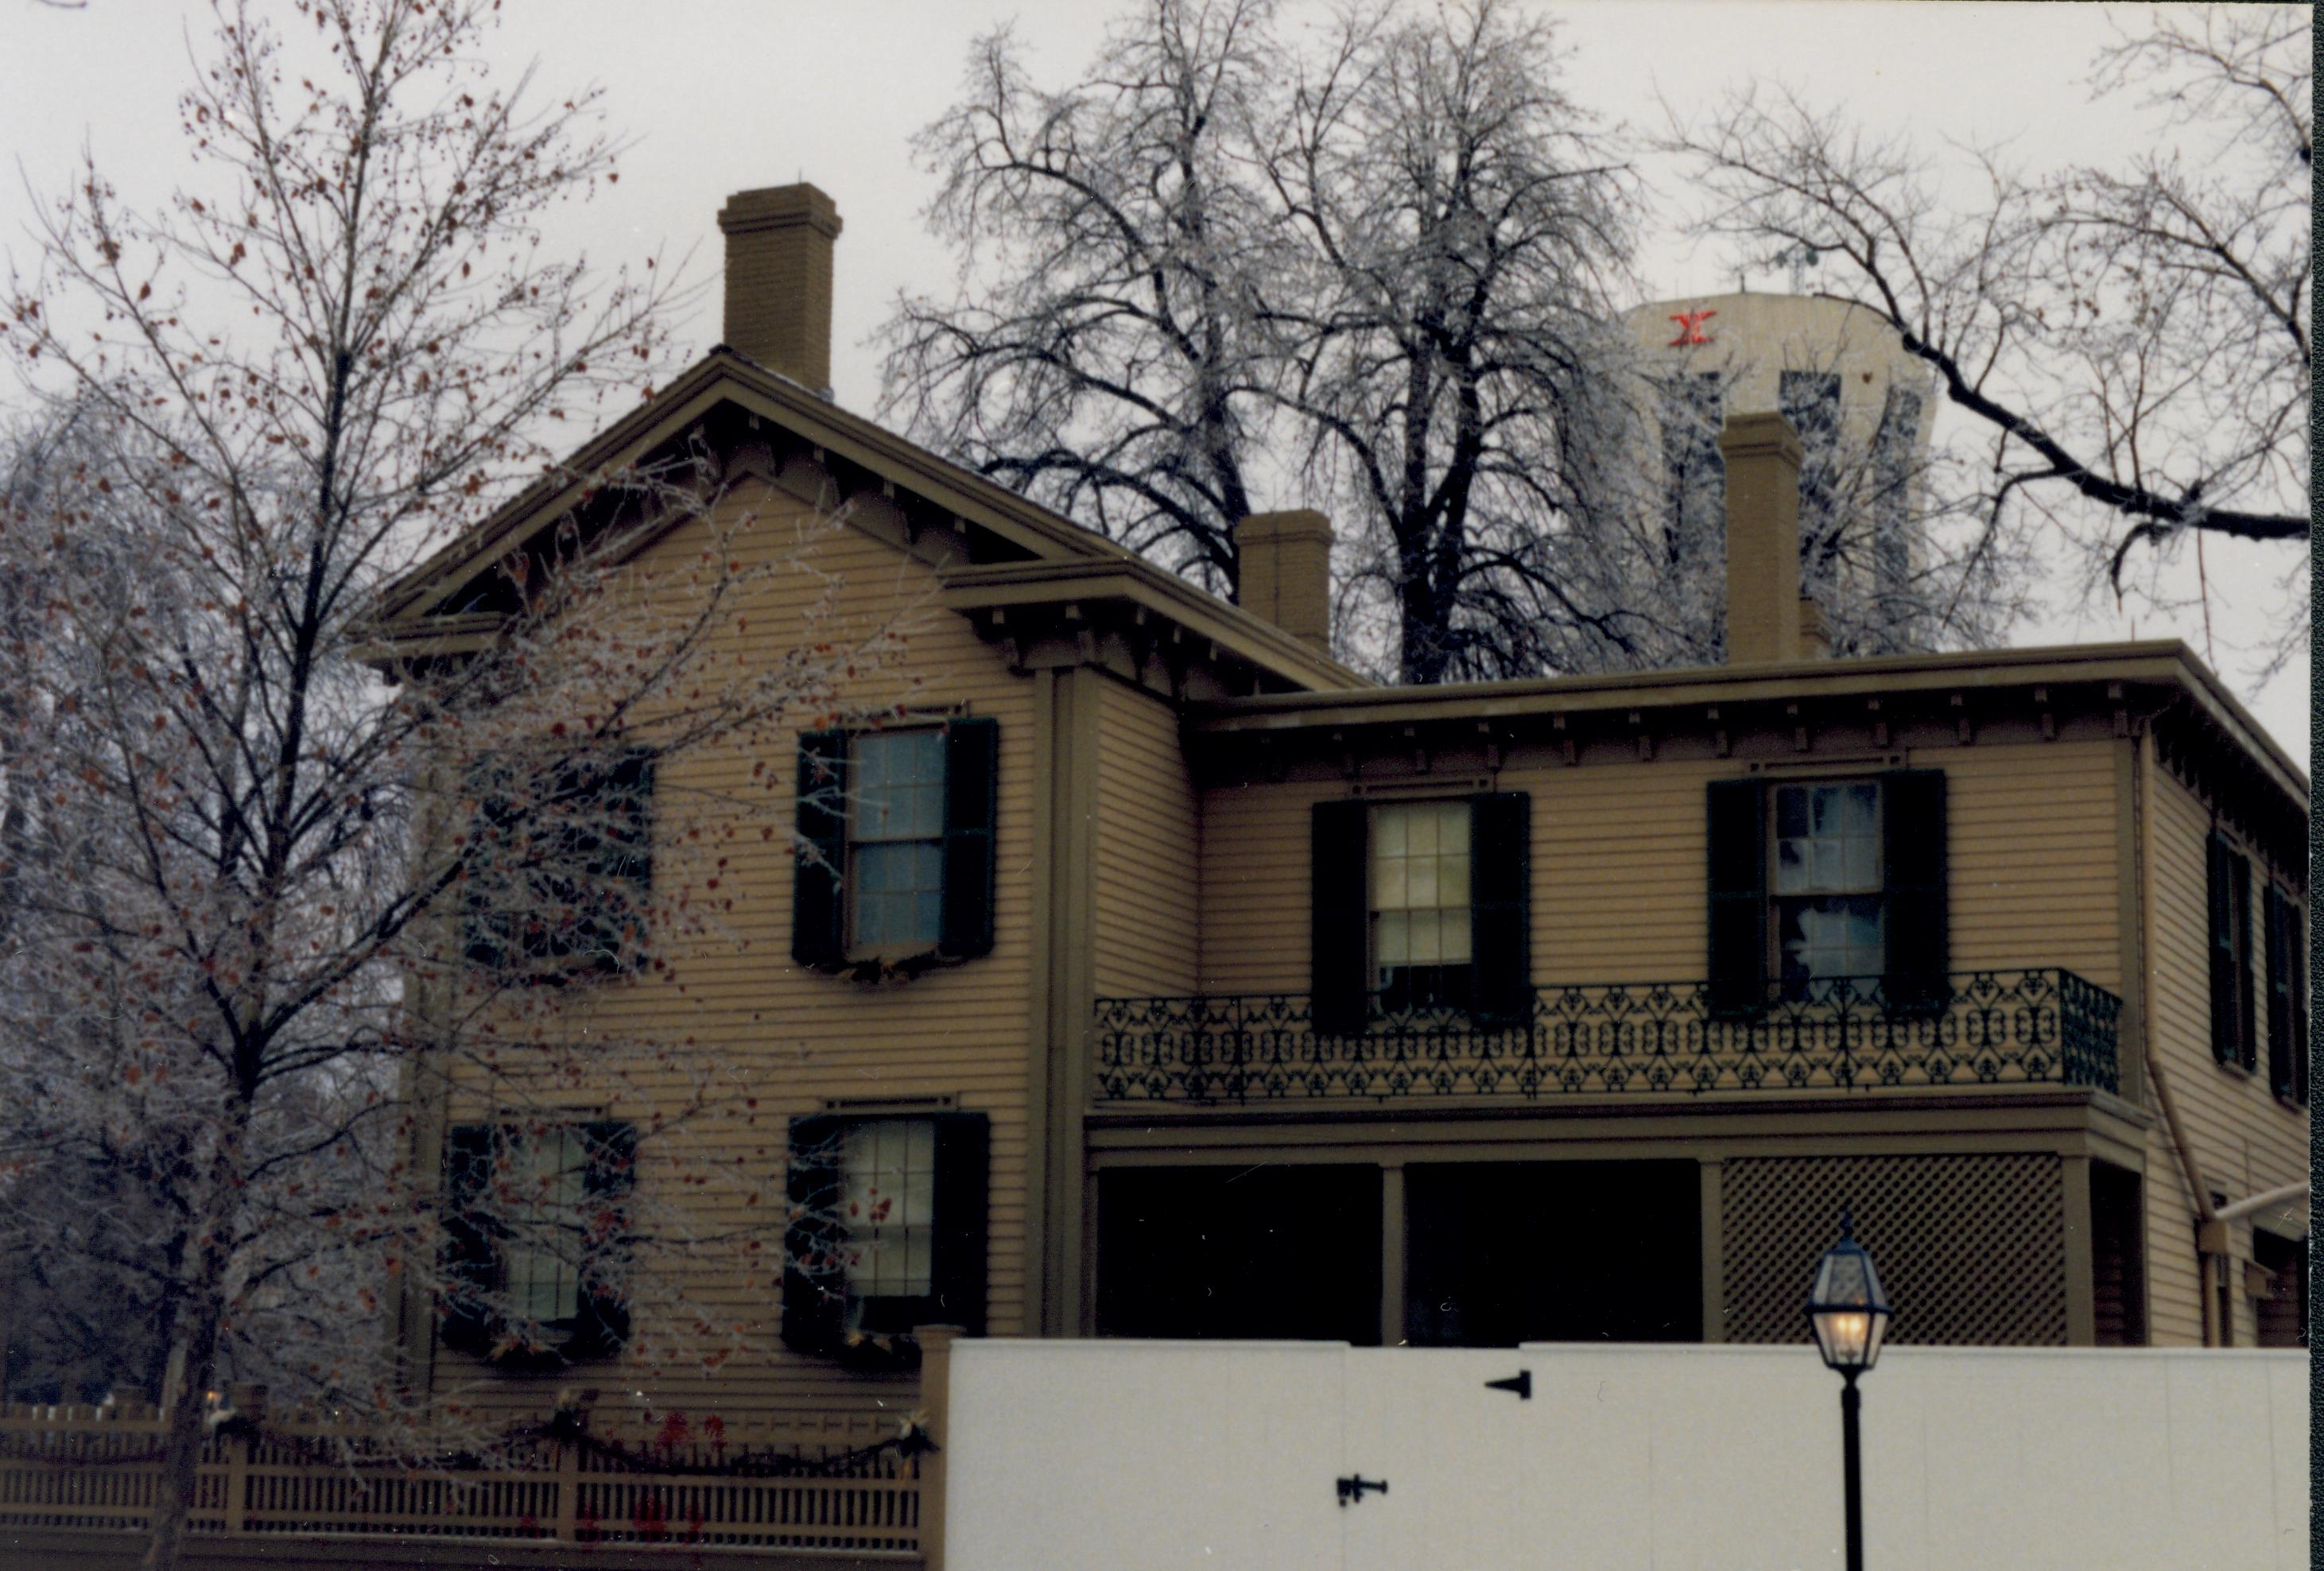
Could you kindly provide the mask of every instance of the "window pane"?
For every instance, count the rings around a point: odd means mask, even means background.
[[[1415,911],[1409,918],[1411,928],[1410,959],[1416,963],[1424,964],[1434,963],[1441,958],[1437,913],[1431,911],[1422,912]]]
[[[1466,910],[1448,910],[1440,913],[1438,918],[1442,961],[1449,966],[1465,964],[1471,959],[1470,913]]]
[[[855,772],[852,837],[859,841],[934,837],[942,834],[944,762],[941,734],[931,731],[864,735],[854,738],[850,751]]]
[[[844,1178],[838,1219],[850,1241],[844,1258],[853,1310],[859,1313],[863,1298],[925,1296],[932,1290],[932,1239],[934,1221],[934,1123],[924,1120],[881,1120],[851,1126],[844,1141],[842,1161]]]
[[[1438,816],[1429,811],[1408,811],[1404,815],[1407,821],[1406,844],[1407,854],[1413,855],[1433,855],[1438,848]]]
[[[859,846],[854,858],[855,908],[854,936],[858,945],[923,945],[936,942],[940,935],[942,856],[940,842],[904,841]]]
[[[1448,803],[1438,806],[1438,849],[1441,854],[1466,855],[1470,849],[1471,810],[1467,803]]]
[[[1412,958],[1408,928],[1409,917],[1402,911],[1383,911],[1377,918],[1375,947],[1377,964],[1382,967],[1407,964]]]
[[[1397,809],[1375,809],[1372,818],[1373,836],[1376,855],[1382,857],[1402,857],[1406,852],[1406,829],[1408,815],[1405,810]]]

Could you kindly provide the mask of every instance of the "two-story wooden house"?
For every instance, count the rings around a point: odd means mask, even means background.
[[[691,440],[762,477],[775,515],[844,509],[817,559],[851,605],[916,605],[907,718],[872,731],[810,731],[770,762],[798,789],[798,838],[735,850],[730,934],[686,961],[683,995],[649,967],[567,990],[609,1029],[717,1053],[789,1127],[794,1197],[883,1195],[777,1289],[741,1271],[727,1295],[759,1349],[711,1372],[656,1375],[661,1405],[863,1411],[911,1400],[909,1362],[853,1357],[860,1338],[946,1321],[988,1335],[1296,1336],[1421,1345],[1582,1338],[1800,1341],[1808,1272],[1847,1204],[1890,1284],[1903,1342],[2251,1345],[2304,1326],[2307,781],[2213,675],[2176,642],[1827,659],[1798,596],[1797,441],[1775,417],[1735,417],[1726,430],[1729,664],[1718,668],[1418,688],[1373,687],[1330,658],[1327,523],[1312,513],[1254,518],[1242,527],[1242,605],[1229,605],[827,401],[835,210],[800,186],[738,194],[727,206],[726,342],[577,456],[585,473]],[[396,591],[386,647],[440,655],[491,633],[484,583],[506,551],[563,516],[569,496],[526,497]],[[507,1374],[512,1402],[576,1380],[628,1387],[618,1336],[595,1338],[574,1372]],[[440,1382],[485,1370],[419,1306],[407,1333]],[[681,528],[641,548],[640,561],[700,549]],[[788,624],[776,604],[751,622],[777,648]]]

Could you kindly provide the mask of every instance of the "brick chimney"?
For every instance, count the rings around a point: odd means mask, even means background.
[[[1330,550],[1335,536],[1325,515],[1310,509],[1249,515],[1235,527],[1234,537],[1239,560],[1238,604],[1328,657],[1330,653]]]
[[[1829,652],[1825,621],[1814,600],[1801,594],[1799,476],[1803,456],[1797,432],[1782,414],[1771,411],[1732,415],[1718,438],[1726,474],[1726,581],[1725,660],[1729,664],[1766,663],[1821,657]]]
[[[734,350],[829,398],[834,244],[843,226],[831,198],[809,183],[734,192],[717,216],[725,241],[724,342]]]

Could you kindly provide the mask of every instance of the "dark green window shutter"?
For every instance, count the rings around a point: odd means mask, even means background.
[[[463,891],[463,950],[468,963],[482,969],[499,970],[511,964],[513,928],[512,883],[514,878],[515,843],[505,764],[488,758],[476,763],[468,772],[467,789],[477,803],[468,827],[468,862]]]
[[[2288,897],[2284,898],[2286,946],[2285,956],[2290,1011],[2289,1045],[2292,1061],[2292,1095],[2296,1104],[2306,1105],[2309,1097],[2308,1071],[2310,1049],[2308,1031],[2310,976],[2305,938],[2302,903]]]
[[[934,1292],[927,1323],[961,1326],[972,1335],[982,1335],[985,1326],[988,1263],[989,1120],[982,1113],[956,1113],[936,1116],[934,1187],[936,1219],[931,1276]]]
[[[611,1356],[627,1341],[631,1328],[626,1281],[629,1257],[625,1238],[629,1197],[633,1187],[637,1144],[636,1128],[629,1123],[607,1121],[589,1123],[581,1129],[585,1148],[584,1189],[586,1199],[576,1316],[563,1354],[574,1361]]]
[[[1316,802],[1312,814],[1311,1010],[1312,1027],[1318,1035],[1349,1035],[1362,1032],[1367,1020],[1369,989],[1369,827],[1367,804],[1353,799]]]
[[[1709,1005],[1714,1016],[1754,1015],[1767,1001],[1768,932],[1765,787],[1761,781],[1747,779],[1709,782],[1707,808],[1707,852],[1709,910]]]
[[[997,787],[997,723],[990,718],[954,719],[945,732],[945,800],[940,950],[947,956],[964,958],[989,954],[994,941],[995,827]]]
[[[2237,854],[2230,861],[2230,890],[2236,956],[2235,991],[2242,1066],[2249,1071],[2257,1067],[2257,1040],[2252,934],[2251,864],[2249,857]]]
[[[801,735],[796,779],[798,841],[793,907],[793,956],[799,964],[813,967],[836,966],[844,962],[846,947],[844,907],[840,884],[846,856],[846,734],[829,730]]]
[[[2288,947],[2291,911],[2280,891],[2270,885],[2264,895],[2269,1082],[2272,1091],[2280,1097],[2291,1097],[2292,1049],[2291,1014],[2292,983]]]
[[[1949,881],[1946,786],[1942,770],[1904,770],[1883,774],[1886,964],[1884,987],[1890,1007],[1907,1011],[1941,1010],[1949,996]]]
[[[1472,802],[1471,870],[1473,1012],[1480,1025],[1521,1026],[1530,1019],[1532,1007],[1529,922],[1531,819],[1528,793],[1509,792],[1479,796]]]
[[[495,1155],[495,1130],[491,1125],[457,1125],[446,1132],[443,1269],[447,1281],[441,1336],[446,1347],[479,1355],[488,1351],[493,1340],[493,1320],[488,1301],[498,1287],[500,1256],[488,1224],[478,1206],[491,1178]]]
[[[2216,1058],[2222,1063],[2252,1066],[2255,1058],[2250,954],[2249,863],[2224,836],[2215,831],[2209,840],[2209,969],[2212,1043]]]
[[[603,810],[593,827],[575,836],[575,849],[584,886],[576,892],[576,923],[567,950],[595,968],[611,972],[633,968],[641,962],[651,878],[651,815],[655,754],[650,749],[627,749],[601,774],[584,782]]]
[[[835,1220],[844,1182],[841,1164],[844,1119],[817,1115],[794,1119],[790,1124],[788,1165],[788,1218],[786,1230],[780,1333],[785,1345],[803,1353],[826,1356],[840,1347],[845,1311],[845,1278],[838,1255],[845,1239]]]

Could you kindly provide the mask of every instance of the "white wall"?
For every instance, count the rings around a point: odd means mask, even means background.
[[[978,1341],[955,1345],[949,1400],[946,1571],[1206,1566],[1370,1571],[1511,1566],[1769,1568],[1837,1566],[1841,1553],[1840,1384],[1808,1348],[1534,1346],[1512,1351],[1352,1349],[1335,1344]],[[2296,1352],[1891,1348],[1862,1385],[1867,1564],[1885,1571],[2043,1566],[2297,1567],[2308,1565],[2308,1363]],[[1389,1491],[1341,1508],[1333,1480],[1349,1473],[1389,1482]],[[1532,1400],[1484,1387],[1529,1369]]]

